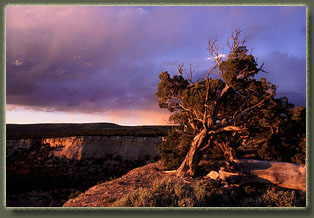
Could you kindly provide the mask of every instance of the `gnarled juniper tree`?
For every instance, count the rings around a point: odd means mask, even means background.
[[[184,160],[175,173],[179,176],[194,176],[203,152],[207,149],[215,144],[221,148],[224,153],[227,162],[231,163],[236,157],[234,152],[229,143],[233,140],[248,137],[249,134],[253,134],[255,129],[268,127],[273,128],[276,124],[276,120],[271,119],[272,113],[269,113],[275,103],[276,86],[268,82],[263,78],[258,80],[254,77],[259,73],[263,71],[262,66],[258,68],[258,63],[252,54],[248,53],[244,40],[240,38],[241,31],[237,29],[231,34],[231,39],[228,45],[230,52],[225,60],[219,52],[217,39],[210,39],[208,51],[214,63],[204,78],[192,82],[192,73],[186,76],[183,75],[183,70],[182,65],[179,65],[178,75],[170,76],[167,72],[163,72],[159,75],[160,81],[158,87],[158,91],[154,94],[158,97],[160,108],[167,108],[172,114],[169,120],[179,124],[182,128],[177,130],[182,134],[194,137]]]

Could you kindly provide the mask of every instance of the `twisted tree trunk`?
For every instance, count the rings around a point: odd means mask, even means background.
[[[274,184],[281,187],[299,190],[306,191],[306,165],[283,162],[268,161],[244,159],[232,159],[236,156],[231,155],[227,155],[228,159],[230,162],[232,171],[221,168],[218,173],[213,171],[207,176],[213,179],[221,179],[229,182],[233,184],[238,184],[240,185],[254,183],[259,183]],[[182,177],[193,177],[195,174],[202,154],[202,150],[208,146],[209,135],[204,129],[193,139],[191,147],[182,164],[176,171],[176,175]],[[225,150],[229,152],[229,149]]]
[[[204,146],[205,142],[205,138],[207,138],[207,131],[208,130],[204,129],[193,139],[190,150],[189,151],[181,165],[176,171],[176,175],[182,177],[187,177],[194,176],[201,158],[201,153],[202,155],[201,148]]]

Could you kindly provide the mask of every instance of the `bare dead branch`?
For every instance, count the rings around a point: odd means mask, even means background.
[[[207,73],[206,76],[207,81],[209,78],[210,73],[216,68],[218,64],[216,62],[212,67]]]
[[[230,43],[228,39],[227,44],[227,45],[229,48],[231,52],[231,54],[235,54],[234,53],[236,49],[237,48],[244,45],[246,41],[246,39],[240,39],[240,35],[242,31],[242,30],[238,28],[233,31],[232,30],[231,37],[232,42]]]
[[[189,73],[187,74],[187,78],[188,82],[193,83],[192,80],[193,75],[194,71],[192,71],[192,67],[190,63]]]
[[[182,76],[183,70],[183,68],[184,64],[179,64],[178,67],[178,72],[180,76]]]

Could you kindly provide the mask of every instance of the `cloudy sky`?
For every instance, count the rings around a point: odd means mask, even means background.
[[[152,7],[72,6],[6,6],[6,115],[7,123],[92,122],[113,122],[124,125],[168,124],[168,112],[158,108],[158,102],[154,95],[157,89],[159,72],[168,71],[171,75],[176,73],[178,64],[183,64],[188,69],[191,64],[196,76],[201,76],[212,64],[207,51],[209,38],[215,36],[220,40],[221,54],[228,54],[226,42],[232,30],[240,27],[247,39],[247,47],[269,73],[261,75],[278,86],[277,96],[287,96],[292,103],[305,106],[306,96],[306,7],[272,7],[268,6],[244,7],[201,6],[197,7]]]

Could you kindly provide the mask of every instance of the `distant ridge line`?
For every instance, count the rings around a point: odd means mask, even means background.
[[[61,137],[84,136],[145,136],[149,137],[158,136],[165,136],[171,128],[175,127],[173,126],[132,126],[122,126],[117,124],[111,123],[57,123],[59,124],[51,123],[41,123],[37,124],[6,124],[6,135],[7,139],[17,139],[26,138],[31,139],[54,138]]]

